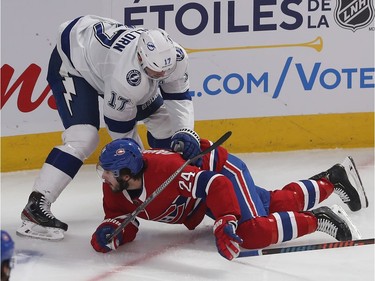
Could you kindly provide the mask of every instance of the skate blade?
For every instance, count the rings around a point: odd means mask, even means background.
[[[355,164],[353,159],[351,156],[347,156],[344,160],[342,164],[345,169],[348,176],[348,178],[351,183],[356,189],[359,195],[360,200],[362,208],[367,208],[368,206],[368,199],[365,192],[362,182]]]
[[[24,220],[23,219],[21,227],[18,228],[16,232],[17,235],[25,237],[29,237],[39,239],[53,241],[59,241],[63,239],[64,237],[64,230],[58,228],[48,227],[41,226],[30,221]]]
[[[345,211],[341,206],[334,204],[336,205],[331,206],[331,210],[346,222],[350,229],[352,234],[352,238],[353,240],[357,240],[362,238],[362,236],[360,232],[356,226],[354,224]]]

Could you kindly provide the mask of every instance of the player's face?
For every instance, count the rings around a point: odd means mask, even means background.
[[[2,262],[1,269],[1,281],[8,281],[10,279],[10,275],[12,266],[12,261],[6,260]]]
[[[122,192],[123,190],[127,190],[129,187],[129,183],[130,177],[126,175],[122,178],[115,177],[112,171],[104,170],[102,166],[98,163],[96,166],[96,170],[98,174],[98,175],[102,180],[104,182],[108,184],[113,192]]]
[[[164,71],[159,72],[152,70],[147,67],[144,70],[149,77],[156,80],[166,78],[165,75],[166,77],[166,72]]]
[[[120,179],[116,178],[111,171],[103,170],[102,177],[103,181],[108,184],[113,192],[121,192],[129,188],[129,184],[128,180],[122,178]]]
[[[111,171],[103,170],[102,173],[101,177],[105,183],[109,184],[111,186],[112,190],[117,188],[118,183],[116,179]]]

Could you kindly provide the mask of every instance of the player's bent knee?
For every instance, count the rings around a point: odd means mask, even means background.
[[[248,249],[257,249],[264,248],[272,244],[276,243],[278,238],[277,233],[277,226],[275,221],[269,217],[258,217],[253,219],[246,221],[242,223],[238,226],[237,233],[243,240],[242,247]]]
[[[276,190],[271,192],[269,212],[271,213],[275,212],[290,211],[302,211],[304,206],[304,199],[303,194],[294,190],[286,189],[282,189],[284,190]]]
[[[83,125],[75,125],[70,127],[64,131],[63,136],[63,141],[65,145],[67,145],[74,150],[74,154],[79,158],[83,160],[89,157],[95,150],[99,143],[99,137],[98,130],[92,125],[85,124]]]

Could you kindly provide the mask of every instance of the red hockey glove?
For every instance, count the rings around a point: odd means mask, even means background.
[[[231,260],[239,255],[240,251],[239,245],[244,241],[236,234],[237,220],[235,216],[231,215],[226,215],[217,219],[214,224],[213,231],[216,238],[216,244],[219,254],[225,258]]]
[[[99,252],[106,253],[112,250],[116,250],[119,246],[127,242],[133,241],[138,231],[138,226],[139,224],[137,220],[134,221],[128,225],[115,237],[113,237],[112,241],[108,244],[107,241],[108,237],[121,225],[122,219],[105,219],[99,226],[96,230],[94,234],[92,235],[91,244],[96,251]]]
[[[199,136],[194,130],[186,128],[184,128],[179,130],[172,136],[171,141],[171,147],[172,151],[182,153],[183,158],[186,160],[193,158],[201,152],[200,145],[200,140]],[[202,162],[202,158],[198,158],[193,164],[197,166],[201,166]]]

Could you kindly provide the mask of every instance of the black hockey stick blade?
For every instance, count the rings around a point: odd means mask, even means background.
[[[178,175],[186,166],[192,163],[206,154],[212,151],[222,144],[231,136],[232,132],[228,131],[209,147],[204,150],[200,153],[194,157],[188,160],[168,178],[140,205],[120,224],[112,234],[107,237],[107,242],[110,243],[114,237],[118,235],[129,223],[135,219],[138,214],[144,210],[146,206],[168,186]]]
[[[304,251],[308,251],[324,249],[329,249],[347,247],[360,246],[365,245],[369,245],[374,244],[374,238],[370,238],[366,239],[354,240],[345,241],[333,242],[317,244],[303,245],[297,246],[285,247],[265,249],[255,250],[241,251],[238,257],[245,257],[256,256],[269,255],[287,253]]]

